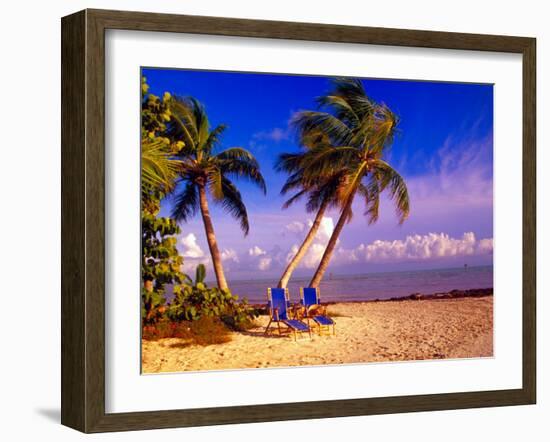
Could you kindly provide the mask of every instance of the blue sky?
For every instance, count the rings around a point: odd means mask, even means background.
[[[386,158],[407,181],[411,202],[411,216],[402,226],[398,226],[393,209],[386,200],[382,205],[380,221],[370,227],[362,216],[363,209],[359,201],[354,208],[355,216],[343,232],[329,270],[336,274],[460,266],[492,264],[493,225],[493,86],[489,85],[371,79],[363,79],[366,91],[376,101],[385,103],[400,117],[399,134]],[[212,126],[222,123],[228,124],[221,148],[239,146],[249,149],[259,161],[268,189],[266,196],[246,182],[240,182],[239,187],[248,210],[251,228],[249,236],[244,237],[234,219],[212,204],[215,227],[228,279],[273,278],[279,276],[291,252],[301,241],[314,214],[308,214],[300,203],[286,210],[281,209],[284,199],[279,192],[286,178],[285,174],[274,171],[273,166],[279,154],[299,150],[288,122],[295,111],[317,108],[315,98],[329,91],[330,79],[326,77],[159,69],[142,69],[152,93],[160,96],[166,91],[176,95],[193,96],[205,105]],[[200,261],[211,267],[200,215],[183,225],[178,244],[189,271]],[[339,214],[334,211],[327,214],[315,243],[297,272],[296,276],[308,276],[313,272]],[[169,215],[172,202],[168,199],[162,203],[161,215]]]

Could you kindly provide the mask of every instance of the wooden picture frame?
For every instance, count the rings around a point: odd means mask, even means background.
[[[333,417],[405,412],[532,404],[536,401],[536,157],[536,70],[536,42],[533,38],[315,24],[99,10],[86,10],[62,18],[62,404],[61,423],[84,432],[97,432]],[[523,360],[523,386],[517,389],[292,403],[108,414],[105,410],[105,174],[105,29],[150,31],[382,45],[410,47],[521,53],[523,60]]]

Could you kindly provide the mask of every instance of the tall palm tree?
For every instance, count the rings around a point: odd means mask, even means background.
[[[315,136],[309,135],[301,139],[301,145],[307,152],[294,154],[286,153],[280,155],[276,168],[280,171],[284,171],[290,174],[281,190],[281,194],[285,195],[292,191],[297,192],[283,204],[283,208],[288,208],[303,197],[307,195],[306,211],[310,213],[316,212],[316,215],[303,241],[287,265],[278,283],[278,287],[285,288],[293,273],[311,246],[320,227],[323,218],[328,208],[336,204],[335,196],[342,179],[340,172],[330,177],[317,177],[308,180],[304,175],[304,171],[300,166],[304,156],[311,147],[328,142],[327,138],[322,133]]]
[[[346,223],[350,221],[352,216],[352,206],[355,196],[359,195],[364,199],[366,206],[365,214],[370,224],[378,220],[381,193],[388,189],[390,197],[394,203],[400,224],[408,217],[410,207],[407,187],[401,176],[384,159],[384,154],[392,144],[398,122],[397,116],[384,104],[378,104],[368,97],[360,80],[340,78],[334,80],[332,91],[319,99],[320,105],[326,107],[327,111],[310,111],[298,113],[294,118],[294,123],[300,130],[304,136],[311,132],[323,131],[329,138],[331,143],[317,146],[310,150],[303,158],[300,164],[307,179],[313,179],[319,176],[329,176],[338,172],[343,174],[343,182],[339,187],[337,196],[341,209],[339,218],[316,271],[310,283],[310,287],[317,287],[322,279],[335,249],[339,237]]]
[[[181,140],[184,146],[177,155],[181,162],[172,215],[178,221],[186,221],[200,210],[204,225],[206,237],[212,259],[218,287],[223,290],[228,290],[220,253],[209,208],[207,191],[213,200],[240,222],[240,227],[246,236],[250,230],[247,211],[239,191],[229,177],[243,178],[258,186],[266,194],[266,186],[257,161],[249,151],[239,147],[233,147],[222,151],[216,152],[226,125],[219,125],[212,130],[204,106],[194,98],[174,97],[171,106],[172,117],[168,127],[169,133],[174,139]]]

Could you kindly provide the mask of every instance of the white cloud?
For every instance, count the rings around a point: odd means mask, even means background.
[[[258,263],[258,269],[262,271],[268,270],[270,268],[272,261],[273,260],[269,257],[261,257]]]
[[[259,132],[253,135],[253,139],[264,140],[268,140],[276,142],[280,142],[289,138],[290,134],[289,129],[284,129],[277,127],[270,130]]]
[[[352,250],[338,249],[336,259],[339,263],[354,262],[361,260],[369,262],[379,262],[417,260],[425,260],[458,256],[465,256],[491,254],[493,250],[493,239],[489,238],[477,240],[473,232],[465,232],[461,238],[453,238],[444,233],[430,233],[426,235],[411,235],[402,240],[385,241],[377,240],[368,245],[362,244]]]
[[[478,253],[481,254],[491,254],[493,251],[493,239],[491,238],[485,238],[487,239],[482,239],[478,242],[477,249]]]
[[[309,269],[316,268],[320,261],[324,253],[326,248],[326,244],[317,243],[313,243],[304,257],[301,263],[301,266]]]
[[[334,223],[332,217],[323,217],[320,224],[319,230],[316,236],[316,240],[320,242],[328,242],[334,230]]]
[[[275,256],[279,254],[277,250],[272,250],[268,255],[267,251],[256,245],[248,250],[248,260],[244,264],[249,268],[251,267],[259,269],[261,271],[269,270],[274,262],[273,256]]]
[[[189,234],[181,238],[181,242],[185,248],[182,254],[183,258],[191,258],[196,259],[203,258],[205,255],[202,249],[197,243],[197,238],[193,233],[189,233]]]
[[[266,253],[266,251],[262,249],[258,246],[257,245],[251,248],[250,248],[248,252],[249,256],[255,257],[259,256],[267,254]]]
[[[297,234],[300,233],[304,232],[305,228],[306,227],[304,223],[299,221],[293,221],[285,226],[285,230],[291,233]]]
[[[239,260],[237,253],[234,249],[224,249],[221,253],[221,257],[222,261],[232,261],[238,264]]]

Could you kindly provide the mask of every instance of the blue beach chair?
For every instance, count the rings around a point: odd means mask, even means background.
[[[297,341],[297,337],[298,333],[308,333],[310,340],[311,338],[311,331],[308,325],[301,321],[290,317],[290,305],[288,289],[278,288],[268,288],[267,292],[268,300],[268,306],[270,314],[270,319],[264,333],[265,335],[269,332],[271,324],[275,322],[277,324],[277,328],[279,335],[283,335],[280,324],[283,323],[289,331],[293,332],[295,341]]]
[[[321,308],[321,312],[314,308],[314,306],[321,307],[320,290],[317,288],[305,287],[307,288],[300,288],[300,298],[301,304],[306,308],[306,318],[310,318],[319,326],[319,334],[321,335],[322,331],[325,330],[330,334],[330,326],[332,326],[333,335],[335,335],[335,321],[330,317],[326,315],[326,307]]]

